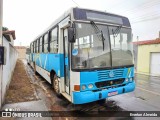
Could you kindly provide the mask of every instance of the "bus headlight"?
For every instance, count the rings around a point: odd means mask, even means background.
[[[133,78],[130,78],[130,82],[134,81],[133,80]]]
[[[128,78],[126,78],[125,81],[128,82]]]
[[[89,84],[88,87],[90,89],[94,88],[93,87],[93,84]]]
[[[84,85],[82,85],[82,90],[85,90],[86,88],[86,86]]]

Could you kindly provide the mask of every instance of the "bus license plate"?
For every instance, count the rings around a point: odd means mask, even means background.
[[[109,96],[117,95],[118,93],[118,91],[112,91],[114,92],[109,92],[108,95]]]

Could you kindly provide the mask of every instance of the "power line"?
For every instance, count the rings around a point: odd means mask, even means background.
[[[133,24],[141,22],[149,21],[153,20],[160,19],[160,16],[155,17],[142,20],[136,21],[131,22],[131,24]]]
[[[76,2],[73,0],[71,1],[73,2],[79,7],[81,6]]]
[[[139,4],[138,6],[133,8],[134,9],[129,9],[121,12],[128,13],[133,13],[134,12],[135,14],[135,10],[139,11],[136,9],[146,9],[156,5],[160,4],[160,1],[158,0],[154,0],[156,1],[152,1],[145,3]]]
[[[134,20],[147,18],[148,17],[160,16],[160,13],[157,13],[160,11],[156,11],[148,14],[146,14],[139,16],[131,17],[130,19]]]
[[[126,10],[122,13],[127,14],[135,14],[140,11],[143,11],[149,8],[156,7],[154,6],[160,7],[157,5],[160,5],[160,0],[159,3],[158,3],[151,5],[139,8],[132,9],[128,10]]]

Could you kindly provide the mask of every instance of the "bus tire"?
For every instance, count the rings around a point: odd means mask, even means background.
[[[102,100],[98,100],[99,105],[100,104],[102,104],[106,103],[106,99],[100,99]]]
[[[53,88],[55,92],[58,97],[61,97],[59,86],[59,83],[58,78],[56,74],[54,74],[54,76],[52,80],[53,86]]]

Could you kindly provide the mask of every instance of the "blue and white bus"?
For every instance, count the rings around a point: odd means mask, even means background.
[[[67,99],[74,104],[82,104],[105,99],[112,96],[130,92],[134,91],[135,87],[134,74],[134,69],[133,52],[132,43],[131,26],[129,21],[126,17],[114,14],[94,10],[78,8],[72,8],[66,12],[41,34],[30,44],[31,53],[29,62],[35,71],[37,74],[37,72],[47,80],[53,87],[57,95],[63,95]]]

